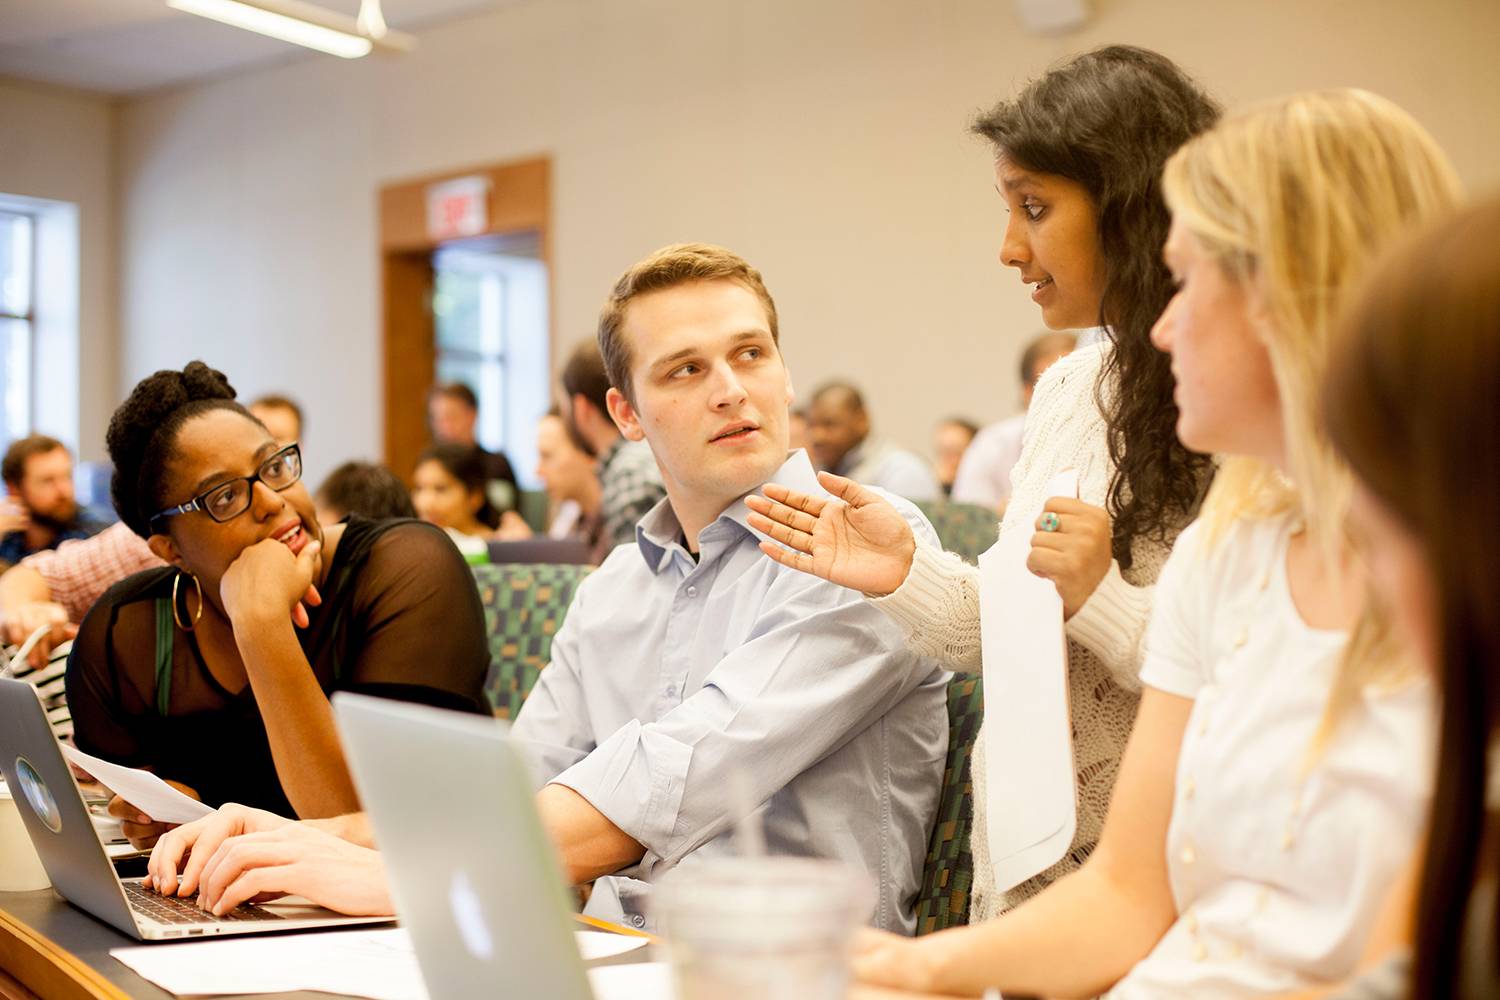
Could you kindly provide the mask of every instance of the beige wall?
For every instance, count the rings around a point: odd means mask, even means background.
[[[0,192],[72,203],[78,207],[79,271],[78,319],[80,388],[78,421],[82,457],[89,459],[104,458],[103,430],[117,401],[117,343],[115,194],[113,184],[113,116],[110,105],[102,99],[0,79]],[[58,433],[56,428],[38,427],[41,432]]]
[[[243,393],[283,388],[308,400],[316,468],[352,454],[376,454],[380,439],[375,193],[380,184],[423,173],[544,153],[554,157],[556,329],[563,347],[590,334],[601,295],[624,265],[669,240],[704,239],[738,248],[762,268],[782,314],[785,351],[802,392],[833,374],[867,386],[880,431],[925,450],[930,423],[953,410],[993,420],[1015,405],[1014,357],[1039,320],[1016,276],[994,260],[1004,211],[991,187],[987,148],[964,134],[967,119],[1065,54],[1110,41],[1151,45],[1178,60],[1230,105],[1306,87],[1359,84],[1398,100],[1427,124],[1475,188],[1500,188],[1500,66],[1491,44],[1500,34],[1500,5],[1486,0],[1212,0],[1099,0],[1086,32],[1042,39],[1021,31],[1006,0],[536,0],[425,32],[411,56],[351,64],[321,57],[127,104],[121,115],[122,272],[121,388],[150,370],[201,355],[227,368]]]

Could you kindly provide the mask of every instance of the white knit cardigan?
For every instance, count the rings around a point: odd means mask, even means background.
[[[989,858],[988,824],[1005,818],[986,816],[986,764],[982,729],[973,749],[974,820],[970,844],[975,865],[970,920],[976,922],[1000,915],[1080,865],[1096,845],[1139,702],[1142,640],[1150,614],[1155,580],[1170,551],[1175,529],[1166,540],[1137,537],[1132,544],[1133,567],[1123,573],[1113,560],[1104,581],[1066,624],[1070,668],[1069,689],[1077,784],[1077,831],[1066,856],[1047,870],[1008,891],[997,891]],[[1014,495],[1000,526],[1001,533],[1035,530],[1023,512],[1036,509],[1045,498],[1046,486],[1059,471],[1077,469],[1081,500],[1103,507],[1114,468],[1108,454],[1105,423],[1094,390],[1110,346],[1105,340],[1079,348],[1053,365],[1042,377],[1027,416],[1022,453],[1012,475]],[[977,672],[981,667],[979,571],[951,554],[919,544],[908,577],[893,594],[870,600],[903,626],[913,649],[962,671]]]

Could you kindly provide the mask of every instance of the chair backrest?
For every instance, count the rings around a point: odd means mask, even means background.
[[[949,743],[937,815],[930,841],[916,908],[918,935],[968,923],[973,870],[970,836],[973,816],[973,788],[971,774],[971,755],[983,715],[982,679],[978,675],[956,674],[948,685]]]
[[[550,647],[581,580],[593,569],[587,566],[552,564],[494,564],[472,566],[484,611],[492,663],[484,690],[497,717],[514,718],[550,657]]]
[[[956,553],[970,563],[976,563],[979,555],[993,546],[998,536],[999,516],[994,510],[978,505],[945,501],[925,501],[917,504],[931,523],[944,549]]]

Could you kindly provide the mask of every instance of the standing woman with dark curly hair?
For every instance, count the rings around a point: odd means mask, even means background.
[[[1044,373],[1028,413],[1021,457],[1011,477],[1017,486],[1000,531],[1035,533],[1029,566],[1055,583],[1065,605],[1078,821],[1074,840],[1062,860],[1019,886],[996,885],[988,847],[986,785],[1029,763],[1021,760],[986,761],[984,731],[975,741],[972,921],[994,918],[1081,865],[1097,842],[1139,701],[1142,639],[1151,610],[1153,585],[1177,535],[1195,513],[1212,472],[1208,458],[1188,452],[1177,439],[1170,360],[1150,346],[1150,329],[1173,294],[1173,282],[1159,254],[1171,220],[1158,188],[1163,164],[1183,143],[1216,123],[1220,109],[1180,68],[1156,52],[1115,45],[1077,56],[978,118],[972,129],[995,147],[995,184],[1010,214],[1000,250],[1000,263],[1018,270],[1050,329],[1088,329],[1078,348]],[[823,476],[823,485],[848,505],[827,504],[771,486],[765,493],[782,504],[748,501],[763,516],[751,522],[792,547],[762,546],[774,559],[863,592],[906,628],[910,646],[961,671],[981,668],[978,571],[950,554],[916,544],[898,513],[877,495],[839,477]],[[1048,483],[1069,468],[1079,471],[1079,499],[1047,498]],[[986,704],[986,725],[1004,725],[1005,705]],[[1050,527],[1030,524],[1029,514],[1045,501]]]
[[[67,689],[79,749],[120,763],[149,769],[213,806],[232,800],[306,818],[339,815],[359,808],[339,743],[327,697],[333,690],[353,690],[481,713],[489,657],[477,591],[461,557],[440,530],[416,521],[371,521],[353,515],[341,525],[321,526],[302,477],[298,445],[281,446],[243,406],[222,374],[197,361],[180,371],[160,371],[141,382],[112,417],[106,439],[115,470],[111,492],[119,515],[168,566],[134,575],[111,588],[85,617],[68,664]],[[110,805],[134,844],[150,844],[165,828],[117,797]]]

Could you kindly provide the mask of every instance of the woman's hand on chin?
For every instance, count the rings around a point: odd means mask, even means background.
[[[321,551],[321,542],[310,538],[296,556],[283,542],[267,538],[244,549],[225,572],[219,584],[220,599],[230,622],[258,625],[289,617],[296,626],[305,628],[309,623],[307,608],[320,605],[321,597],[314,583]]]

